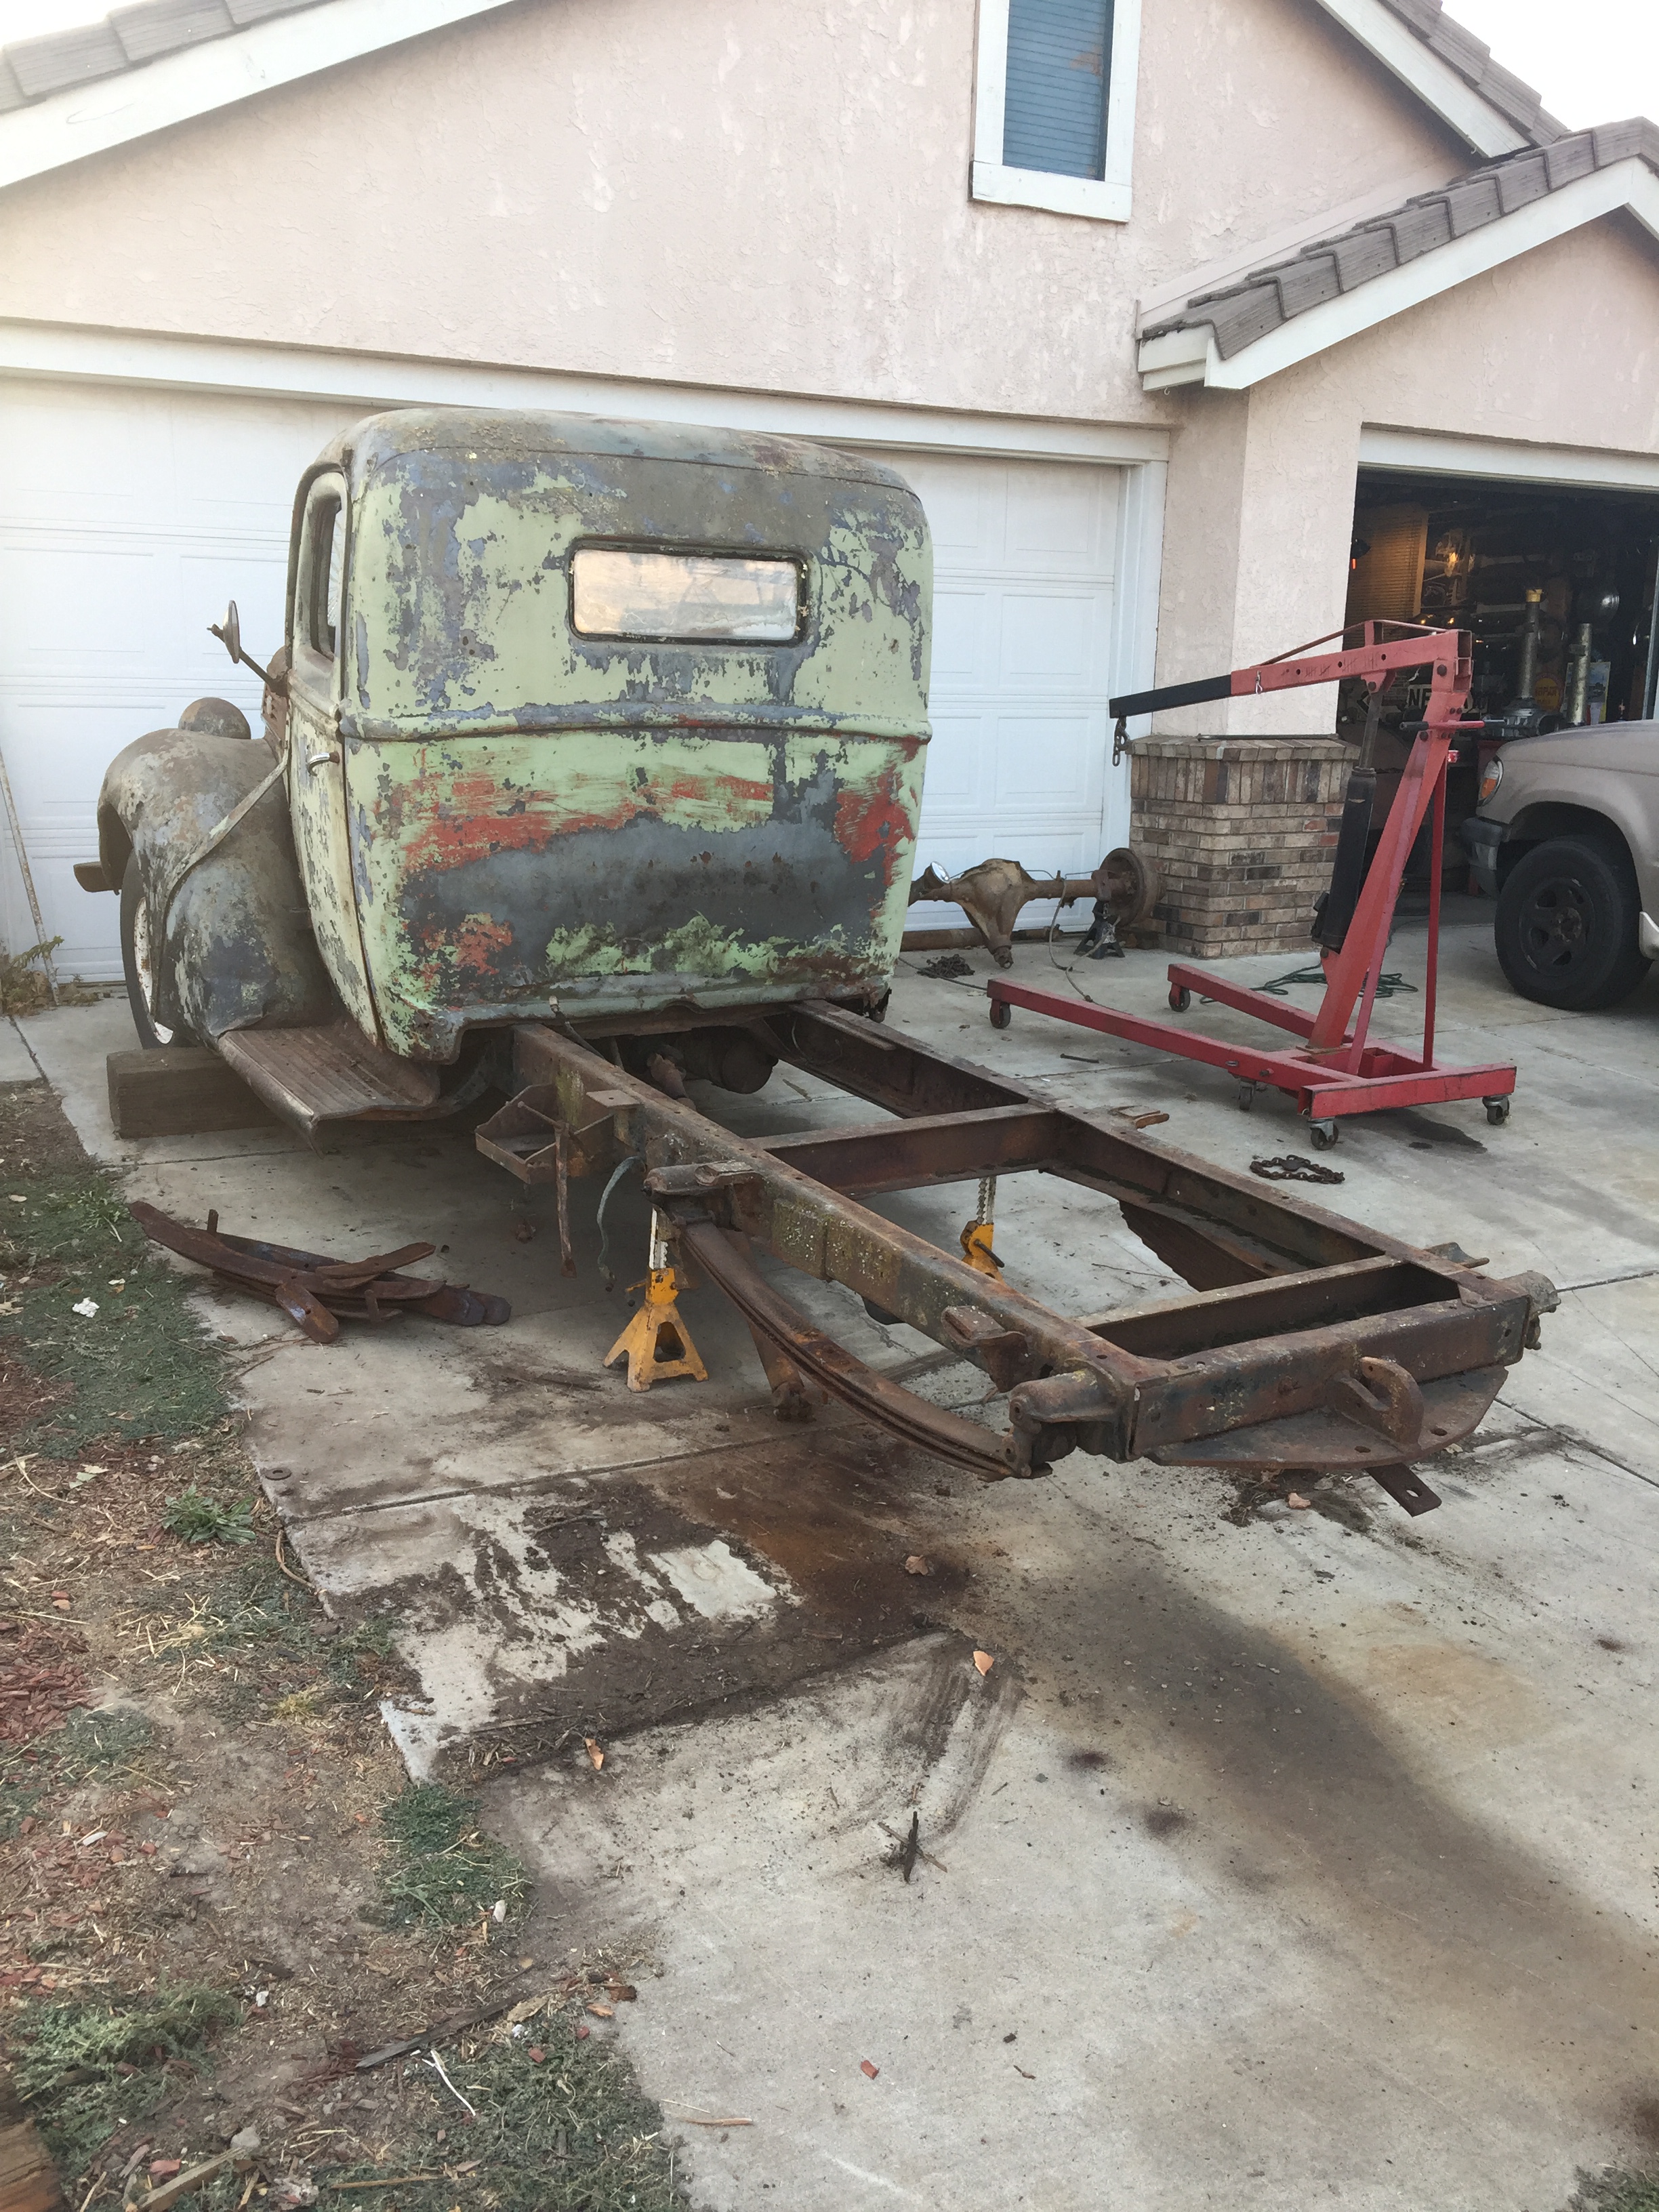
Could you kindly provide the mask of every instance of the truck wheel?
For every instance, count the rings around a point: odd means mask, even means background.
[[[1639,891],[1626,855],[1592,837],[1575,836],[1549,840],[1526,853],[1510,871],[1499,894],[1495,924],[1495,944],[1499,963],[1513,988],[1531,1000],[1565,1010],[1589,1010],[1611,1006],[1628,997],[1645,976],[1649,964],[1638,948]]]
[[[160,1048],[178,1042],[189,1042],[183,1034],[155,1021],[152,1011],[155,992],[155,974],[149,910],[137,856],[129,859],[122,880],[120,901],[120,935],[125,976],[130,1004],[140,1044],[145,1049]]]

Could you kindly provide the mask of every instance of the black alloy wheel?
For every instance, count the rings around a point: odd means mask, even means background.
[[[1506,978],[1521,996],[1562,1010],[1587,1011],[1612,1006],[1629,996],[1646,975],[1649,963],[1638,945],[1640,896],[1628,857],[1611,843],[1583,836],[1552,839],[1526,852],[1509,872],[1499,895],[1495,927],[1495,950]]]

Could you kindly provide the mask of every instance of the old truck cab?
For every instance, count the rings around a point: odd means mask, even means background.
[[[122,892],[129,978],[142,1037],[190,1036],[216,1048],[277,1110],[303,1127],[340,1114],[432,1113],[456,1097],[489,1032],[526,1019],[559,1018],[592,1033],[697,1031],[709,1018],[811,997],[868,1011],[884,1000],[902,930],[927,744],[931,554],[921,504],[882,465],[793,439],[538,413],[415,408],[370,417],[331,445],[300,483],[290,550],[284,665],[273,668],[266,745],[202,726],[142,738],[111,766],[100,805],[101,877]],[[717,1037],[693,1071],[755,1081],[752,1049],[723,1053]]]

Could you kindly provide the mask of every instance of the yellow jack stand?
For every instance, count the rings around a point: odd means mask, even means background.
[[[651,1231],[650,1267],[644,1301],[625,1326],[603,1363],[607,1368],[626,1356],[628,1388],[644,1392],[655,1382],[686,1377],[706,1382],[708,1374],[678,1313],[676,1277],[653,1212]]]
[[[960,1242],[963,1257],[969,1268],[994,1278],[1000,1276],[1003,1265],[993,1250],[996,1177],[988,1176],[981,1180],[977,1214],[961,1231]]]

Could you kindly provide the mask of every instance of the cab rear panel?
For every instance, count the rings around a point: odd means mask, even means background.
[[[902,930],[925,761],[931,554],[920,503],[879,465],[794,441],[543,417],[410,413],[359,426],[338,459],[349,481],[350,523],[337,717],[339,799],[349,881],[316,861],[312,896],[325,957],[337,947],[348,1003],[357,946],[386,1047],[410,1057],[452,1059],[466,1026],[526,1014],[647,1015],[682,1001],[712,1009],[825,995],[872,1001],[886,988]],[[767,574],[791,564],[793,634],[776,641],[586,635],[573,617],[572,569],[589,548],[757,564]]]

